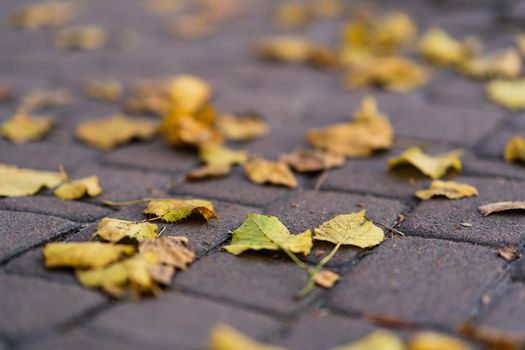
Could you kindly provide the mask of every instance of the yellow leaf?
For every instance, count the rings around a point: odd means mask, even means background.
[[[19,111],[11,118],[3,123],[0,128],[0,133],[6,138],[15,143],[26,143],[26,142],[40,139],[50,131],[53,125],[53,121],[52,118],[46,117],[34,117],[30,116],[23,111]]]
[[[168,115],[165,119],[162,128],[167,140],[170,144],[178,146],[182,145],[199,146],[208,143],[214,143],[219,144],[223,142],[221,135],[209,125],[209,123],[196,119],[196,116],[182,115],[182,116],[175,112]]]
[[[86,268],[96,268],[103,267],[117,260],[124,255],[132,255],[135,251],[135,247],[128,245],[116,245],[107,243],[95,242],[63,242],[59,243],[47,243],[43,250],[46,266],[49,268],[63,267]]]
[[[274,16],[274,23],[279,27],[283,29],[292,29],[304,26],[312,20],[312,13],[310,8],[307,3],[289,2],[285,2],[279,6]]]
[[[62,184],[56,189],[54,193],[58,198],[68,200],[72,200],[79,199],[85,196],[94,197],[100,194],[102,190],[99,184],[98,176],[92,176],[72,181],[69,181]]]
[[[294,253],[302,253],[306,255],[310,252],[312,246],[311,231],[308,230],[300,234],[292,235],[279,219],[273,216],[256,214],[253,213],[248,215],[242,225],[233,232],[231,244],[224,247],[230,254],[238,255],[247,250],[278,250],[282,249],[290,251]]]
[[[56,186],[62,182],[61,174],[57,172],[38,171],[27,169],[18,168],[15,166],[0,164],[0,196],[12,197],[33,195],[43,188],[51,188]]]
[[[525,162],[525,139],[519,136],[515,136],[506,144],[504,152],[504,157],[506,161],[511,162]]]
[[[306,62],[310,59],[312,44],[308,41],[304,39],[293,37],[275,37],[273,38],[263,39],[258,42],[256,46],[256,51],[259,56],[265,59],[285,62],[290,63],[302,63]]]
[[[427,200],[435,196],[443,196],[449,199],[457,199],[465,197],[469,197],[478,195],[478,192],[476,188],[470,185],[462,183],[451,181],[447,181],[433,180],[429,188],[424,190],[420,190],[415,193],[417,197],[422,200]]]
[[[78,27],[72,27],[60,30],[53,39],[53,43],[55,47],[60,49],[83,50],[95,50],[103,46],[107,40],[106,36],[106,32],[103,28],[94,26],[80,26]]]
[[[224,115],[217,119],[217,127],[219,131],[227,140],[240,141],[246,141],[266,135],[268,131],[268,126],[264,121],[257,117],[248,116],[244,117],[236,117],[232,115]]]
[[[298,149],[290,153],[281,155],[280,161],[286,163],[295,170],[299,172],[314,172],[321,171],[343,166],[345,162],[345,158],[342,156],[318,150],[308,150]]]
[[[186,200],[172,199],[159,199],[157,200],[150,200],[144,213],[154,215],[158,218],[166,222],[173,223],[181,220],[193,214],[198,214],[208,221],[217,217],[217,216],[214,210],[213,203],[209,201],[197,199]]]
[[[49,89],[39,89],[31,92],[27,95],[23,97],[21,104],[22,109],[31,110],[40,110],[64,105],[68,103],[71,98],[70,94],[67,90],[59,89],[47,90]]]
[[[389,149],[392,145],[394,132],[387,118],[378,112],[376,103],[373,98],[368,98],[363,101],[360,110],[355,113],[356,117],[353,122],[333,125],[323,129],[313,130],[309,131],[306,136],[309,143],[316,147],[332,153],[350,157],[367,157],[372,155],[375,150]]]
[[[517,46],[521,55],[524,56],[525,56],[525,34],[521,33],[516,35],[515,40]]]
[[[129,118],[123,115],[112,115],[105,118],[96,120],[90,120],[83,122],[77,126],[75,134],[78,138],[91,145],[103,149],[110,149],[128,142],[134,139],[139,139],[144,140],[150,138],[156,134],[159,126],[156,122],[134,119]]]
[[[211,96],[212,91],[208,84],[200,78],[189,75],[182,75],[177,77],[171,82],[170,91],[170,96],[178,112],[190,114],[194,114],[203,107]]]
[[[28,5],[18,6],[9,16],[9,22],[12,27],[19,29],[33,30],[44,27],[58,27],[66,23],[71,20],[76,16],[77,10],[76,4],[62,1],[46,1]]]
[[[186,39],[195,39],[208,37],[217,32],[219,28],[215,22],[210,20],[206,14],[197,13],[195,14],[180,15],[168,23],[167,28],[167,32],[174,37]]]
[[[218,178],[223,177],[231,173],[232,167],[229,165],[221,164],[216,165],[206,165],[192,170],[186,174],[185,179],[187,181],[198,181],[213,178]]]
[[[186,237],[170,236],[171,237],[150,238],[144,239],[139,246],[139,252],[152,252],[156,254],[160,263],[183,270],[187,269],[187,265],[193,262],[196,254],[187,248],[188,239]]]
[[[343,8],[343,4],[341,0],[313,0],[311,3],[312,12],[318,17],[325,18],[330,18],[335,17],[342,14]]]
[[[115,219],[105,217],[98,224],[97,230],[95,234],[107,241],[112,242],[117,242],[125,238],[130,238],[139,241],[149,238],[153,238],[157,236],[157,225],[145,222],[137,222]]]
[[[95,100],[112,103],[118,102],[121,98],[123,94],[123,89],[122,85],[119,81],[115,80],[99,81],[101,80],[90,80],[86,85],[86,95]]]
[[[376,226],[370,221],[366,219],[365,210],[355,213],[338,215],[332,219],[323,223],[319,227],[314,230],[314,239],[319,240],[328,241],[339,245],[351,245],[363,248],[367,248],[375,246],[384,241],[385,237],[382,229]]]
[[[263,184],[267,183],[285,186],[291,188],[297,188],[297,180],[286,163],[280,162],[273,162],[261,159],[257,159],[249,162],[245,166],[245,173],[252,182],[259,184]]]
[[[399,157],[389,159],[388,164],[389,168],[393,168],[401,165],[408,164],[412,165],[418,169],[424,174],[434,179],[438,179],[445,175],[448,169],[451,168],[459,171],[462,167],[459,156],[462,154],[462,150],[457,150],[442,154],[434,155],[429,155],[425,153],[418,147],[411,147],[403,152]]]
[[[521,57],[515,48],[510,48],[503,51],[484,57],[473,57],[462,64],[461,70],[468,75],[475,78],[488,78],[492,77],[509,78],[516,78],[521,74],[522,66]]]
[[[388,331],[382,330],[377,330],[372,332],[365,337],[355,343],[334,348],[333,350],[399,350],[407,350],[401,339],[396,335]]]
[[[471,350],[472,348],[465,343],[459,339],[443,334],[435,332],[429,331],[417,332],[410,340],[409,343],[408,350]]]
[[[199,155],[201,159],[205,164],[210,165],[227,165],[229,166],[237,164],[241,165],[247,162],[248,158],[248,152],[241,150],[235,150],[224,147],[220,145],[214,144],[205,144],[200,147]]]
[[[334,284],[338,281],[340,277],[337,273],[327,270],[322,270],[314,274],[314,282],[318,285],[324,288],[332,288]]]
[[[285,350],[284,348],[263,344],[255,341],[234,329],[226,325],[218,325],[212,328],[209,338],[209,349],[212,350]]]
[[[450,65],[457,65],[466,61],[472,54],[472,53],[468,45],[460,43],[443,31],[436,28],[432,28],[425,33],[420,40],[419,45],[419,51],[424,57],[435,64]]]
[[[486,84],[486,91],[487,95],[490,100],[511,110],[516,110],[525,109],[525,79],[521,79],[517,80],[495,80]]]

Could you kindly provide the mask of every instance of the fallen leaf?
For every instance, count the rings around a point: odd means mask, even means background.
[[[207,221],[217,218],[212,202],[198,199],[183,200],[175,199],[158,199],[149,201],[149,203],[143,213],[152,215],[166,222],[173,223],[186,218],[192,214],[199,214]]]
[[[299,172],[315,172],[327,170],[343,166],[345,162],[345,158],[343,156],[334,154],[320,150],[311,150],[297,149],[290,153],[280,155],[280,161],[286,163],[295,170]]]
[[[321,270],[314,275],[314,282],[318,285],[324,288],[332,288],[334,284],[338,281],[340,277],[337,273],[327,270]]]
[[[487,95],[490,100],[511,110],[519,110],[525,108],[525,79],[520,79],[516,80],[493,80],[486,84],[486,91]]]
[[[53,45],[59,49],[82,50],[94,50],[98,49],[104,45],[107,39],[106,36],[106,32],[104,28],[93,26],[80,26],[78,27],[72,27],[60,30],[53,38]]]
[[[467,184],[451,181],[446,181],[434,180],[428,189],[416,191],[416,196],[422,200],[426,200],[430,199],[435,196],[443,196],[449,199],[457,199],[479,195],[477,189],[473,186]]]
[[[510,48],[484,57],[473,57],[464,62],[461,67],[461,71],[470,76],[476,78],[504,78],[508,79],[512,78],[516,78],[521,74],[522,66],[521,57],[515,48]]]
[[[518,258],[519,254],[518,254],[516,245],[514,243],[510,243],[506,245],[501,247],[497,249],[498,254],[503,258],[508,261],[512,261]]]
[[[9,14],[9,23],[13,28],[20,29],[33,30],[45,27],[59,27],[72,20],[77,15],[77,5],[72,3],[63,1],[47,1],[29,5],[19,6]]]
[[[516,47],[517,46],[519,51],[522,56],[525,56],[525,34],[521,33],[520,33],[515,36]]]
[[[152,137],[157,133],[159,125],[155,122],[144,120],[132,119],[122,115],[115,114],[101,119],[84,121],[78,125],[75,131],[75,136],[87,143],[98,148],[107,150],[126,143],[134,139],[139,139],[144,140]]]
[[[186,174],[185,179],[187,181],[198,181],[213,178],[218,178],[223,177],[231,173],[232,168],[231,165],[221,164],[215,165],[206,165],[192,170]]]
[[[248,153],[243,150],[236,150],[230,149],[220,145],[214,144],[205,144],[200,147],[199,154],[200,157],[203,162],[208,165],[227,165],[231,166],[236,164],[241,165],[248,161]]]
[[[208,37],[218,32],[219,28],[217,23],[209,20],[208,16],[198,13],[196,14],[192,14],[181,16],[167,22],[166,29],[169,34],[175,37],[185,39],[196,39]]]
[[[62,242],[58,243],[47,243],[43,250],[46,267],[51,268],[63,267],[84,268],[98,268],[103,267],[117,260],[125,255],[132,255],[135,251],[135,247],[128,245],[116,245],[107,243],[95,242]]]
[[[475,340],[485,345],[488,349],[499,350],[519,350],[525,348],[525,337],[522,332],[511,332],[484,326],[475,326],[469,323],[465,323],[459,326],[459,333],[464,336]]]
[[[221,144],[223,141],[222,137],[218,131],[214,129],[215,115],[215,111],[212,106],[207,105],[195,114],[191,115],[180,111],[176,109],[167,114],[161,129],[169,143],[176,146],[184,146],[189,145],[198,147],[204,144],[210,143]]]
[[[319,227],[314,230],[314,239],[332,242],[337,245],[351,245],[363,248],[367,248],[375,246],[381,243],[385,238],[383,230],[375,225],[365,217],[366,211],[364,210],[355,213],[338,215],[332,219],[323,223]]]
[[[436,332],[430,331],[422,331],[414,334],[409,341],[408,350],[472,350],[472,348],[460,339]]]
[[[284,36],[282,37],[276,37],[259,40],[256,45],[255,50],[258,56],[264,59],[289,63],[305,63],[310,60],[313,46],[311,42],[301,38],[295,37],[288,37]]]
[[[41,139],[43,137],[50,131],[53,125],[53,119],[49,117],[36,117],[30,116],[23,111],[17,111],[13,117],[1,124],[0,128],[0,132],[4,137],[13,142],[19,144]]]
[[[274,16],[274,23],[282,29],[293,29],[305,26],[306,24],[310,23],[313,18],[312,13],[310,6],[306,3],[294,2],[283,2],[278,8]]]
[[[8,100],[11,96],[11,89],[9,86],[2,84],[0,84],[0,103],[2,103]]]
[[[267,134],[268,130],[268,126],[263,120],[258,117],[252,116],[237,117],[232,115],[223,115],[217,119],[217,129],[227,140],[238,141],[245,141],[261,137]]]
[[[478,208],[480,212],[483,216],[487,216],[494,213],[511,210],[520,210],[525,209],[525,201],[505,201],[503,202],[499,202],[491,203],[483,205]]]
[[[244,166],[245,172],[248,178],[253,182],[257,184],[263,184],[267,183],[285,186],[291,188],[297,188],[297,181],[294,175],[285,162],[273,162],[261,159],[257,159],[252,161],[251,161]]]
[[[62,182],[62,178],[59,172],[38,171],[27,169],[19,168],[15,166],[0,164],[0,196],[13,197],[33,195],[44,188],[53,188]]]
[[[419,44],[419,50],[423,57],[436,64],[449,65],[459,65],[466,61],[475,53],[468,43],[461,43],[450,36],[445,32],[440,29],[435,28],[431,28],[421,37]]]
[[[54,192],[55,196],[61,199],[68,200],[74,200],[82,198],[85,196],[94,197],[99,195],[102,191],[102,190],[99,184],[99,180],[97,176],[92,176],[90,177],[82,178],[77,180],[65,182],[58,187]]]
[[[150,238],[144,239],[139,246],[139,252],[154,252],[158,257],[160,263],[183,270],[187,269],[187,265],[193,262],[196,254],[187,248],[188,239],[186,237],[170,236],[171,237]]]
[[[284,348],[263,344],[255,341],[234,329],[226,325],[216,325],[211,331],[208,342],[208,346],[210,350],[285,350]]]
[[[504,153],[504,157],[506,161],[511,162],[525,162],[525,138],[518,136],[511,138],[505,146]]]
[[[111,103],[115,103],[119,101],[123,94],[123,89],[122,85],[119,81],[115,80],[99,81],[101,80],[90,80],[86,85],[85,91],[87,96],[95,100]]]
[[[312,11],[316,17],[327,18],[331,18],[336,17],[342,14],[343,8],[343,4],[341,0],[313,0],[310,4]]]
[[[231,254],[238,255],[247,250],[287,250],[294,253],[302,253],[306,256],[310,251],[312,247],[311,231],[308,230],[300,234],[292,235],[276,216],[253,214],[249,214],[244,222],[233,233],[231,243],[223,248]]]
[[[309,143],[318,148],[332,153],[349,157],[367,157],[372,155],[377,150],[389,149],[392,145],[394,132],[387,117],[383,115],[378,111],[375,99],[371,98],[365,98],[359,110],[354,113],[354,120],[350,123],[336,124],[323,129],[312,130],[307,133],[306,137]]]
[[[212,91],[209,85],[203,80],[195,76],[187,75],[182,75],[173,79],[169,84],[169,91],[171,99],[175,105],[175,107],[179,113],[184,113],[193,114],[202,109],[209,99],[211,97]]]
[[[157,236],[157,225],[146,222],[137,222],[115,219],[106,217],[99,222],[95,234],[104,240],[115,243],[125,238],[133,239],[138,241],[142,241],[148,238],[153,238]]]
[[[424,174],[434,179],[440,178],[446,174],[447,170],[451,168],[459,171],[462,167],[460,159],[462,152],[461,150],[457,150],[442,154],[434,155],[425,154],[419,147],[411,147],[404,151],[400,156],[389,159],[388,164],[389,168],[394,168],[400,165],[409,164],[417,168]]]
[[[39,89],[31,92],[27,95],[22,98],[21,105],[22,109],[33,111],[42,110],[42,109],[51,108],[64,105],[70,102],[71,98],[70,93],[66,90],[61,89],[47,90],[43,89]]]
[[[384,330],[377,330],[370,333],[358,341],[354,343],[337,347],[332,349],[333,350],[400,350],[406,350],[405,346],[402,340],[396,335],[388,331]]]

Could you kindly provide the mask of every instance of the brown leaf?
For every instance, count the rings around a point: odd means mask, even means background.
[[[185,179],[187,181],[198,181],[213,178],[218,178],[223,177],[231,173],[231,165],[225,164],[215,164],[213,165],[206,165],[193,170],[186,174]]]
[[[187,248],[188,239],[186,237],[174,236],[176,237],[169,236],[171,237],[149,238],[141,241],[139,248],[139,252],[147,252],[149,251],[155,253],[158,257],[160,263],[183,270],[185,270],[190,263],[195,259],[195,254]]]
[[[66,90],[61,89],[49,90],[39,89],[31,92],[27,95],[22,98],[21,107],[25,109],[35,111],[64,105],[70,102],[71,98],[70,93]]]
[[[95,50],[103,46],[107,40],[105,29],[95,26],[81,26],[77,27],[72,27],[60,30],[53,39],[54,46],[59,49],[82,50]]]
[[[519,350],[525,348],[525,337],[522,333],[508,332],[488,327],[480,326],[475,326],[469,323],[464,323],[458,329],[459,333],[464,336],[475,340],[482,343],[492,350]]]
[[[119,81],[115,80],[109,80],[105,81],[97,80],[90,80],[86,85],[86,95],[92,99],[104,102],[113,103],[117,102],[122,97],[123,93],[123,89],[122,85]]]
[[[498,254],[504,259],[508,261],[512,261],[518,258],[519,255],[517,251],[516,245],[513,243],[508,243],[510,244],[501,247],[497,249]]]
[[[337,273],[327,270],[320,270],[322,271],[316,273],[314,277],[314,282],[318,285],[324,288],[332,288],[334,284],[338,281],[340,277]]]
[[[505,146],[504,153],[504,157],[506,161],[511,162],[525,162],[525,139],[519,136],[515,136],[509,140]]]
[[[238,141],[245,141],[261,137],[267,134],[268,130],[268,126],[261,118],[254,116],[248,116],[238,117],[231,115],[223,115],[217,119],[217,127],[219,131],[227,140]]]
[[[11,96],[11,89],[10,87],[6,85],[0,84],[0,103],[2,103],[8,100]]]
[[[483,216],[487,216],[491,214],[503,211],[514,210],[518,210],[525,209],[525,201],[507,201],[503,202],[499,202],[491,203],[483,205],[478,208],[480,212]]]
[[[319,150],[310,150],[298,149],[290,153],[281,155],[280,161],[286,163],[295,170],[299,172],[316,172],[330,169],[342,166],[345,162],[345,158],[342,156]]]
[[[275,162],[259,159],[251,161],[245,165],[244,169],[246,174],[251,181],[258,184],[271,183],[269,184],[281,185],[292,188],[297,188],[297,180],[286,163],[280,162]]]

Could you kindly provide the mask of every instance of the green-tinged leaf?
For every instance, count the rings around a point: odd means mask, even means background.
[[[109,242],[117,242],[125,238],[129,238],[141,241],[147,238],[153,238],[157,236],[157,225],[146,222],[138,222],[128,221],[110,218],[103,218],[98,224],[98,228],[96,235]]]
[[[206,144],[200,147],[200,157],[202,161],[208,165],[228,165],[243,164],[247,162],[248,158],[248,152],[241,150],[233,150],[217,144]]]
[[[63,267],[86,268],[98,268],[103,267],[117,260],[124,255],[129,255],[135,253],[135,247],[128,245],[116,245],[107,243],[95,242],[61,242],[59,243],[50,243],[45,246],[43,252],[46,266],[49,268]]]
[[[217,217],[217,216],[214,210],[213,203],[209,201],[197,199],[186,200],[172,199],[159,199],[157,200],[150,200],[144,213],[153,215],[161,219],[166,222],[174,223],[188,217],[192,214],[199,214],[208,221]]]
[[[396,335],[390,332],[383,330],[376,330],[360,340],[354,343],[342,346],[337,347],[331,350],[407,350],[402,340]]]

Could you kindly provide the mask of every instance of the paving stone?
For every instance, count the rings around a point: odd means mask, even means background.
[[[492,110],[499,108],[486,99],[484,84],[479,81],[475,81],[467,79],[459,74],[446,71],[444,72],[435,73],[433,78],[427,89],[429,98],[436,104],[441,104],[463,106],[471,108],[478,108]]]
[[[292,323],[287,334],[283,339],[278,341],[278,344],[290,349],[299,350],[308,350],[329,349],[347,344],[355,341],[373,331],[375,327],[362,321],[322,312],[304,314]]]
[[[511,242],[518,242],[524,237],[522,228],[525,218],[520,214],[512,211],[494,214],[484,217],[479,213],[478,206],[485,204],[501,201],[522,200],[522,182],[500,179],[484,179],[469,177],[456,177],[455,181],[464,182],[475,186],[479,192],[479,196],[454,200],[439,198],[421,202],[407,218],[402,225],[403,232],[426,237],[432,237],[498,246]],[[463,227],[461,223],[471,223],[472,227]]]
[[[517,136],[525,136],[525,118],[515,118],[513,115],[511,122],[494,131],[478,148],[478,153],[482,156],[503,159],[504,149],[506,144],[512,137]]]
[[[525,322],[525,283],[513,283],[503,295],[502,295],[490,305],[488,311],[482,315],[478,323],[482,326],[493,328],[504,331],[523,335],[523,325]]]
[[[366,195],[359,195],[330,192],[307,191],[303,190],[274,203],[267,208],[267,213],[278,217],[289,229],[293,233],[300,233],[308,229],[312,229],[339,214],[344,214],[359,211],[366,209],[368,218],[374,221],[387,226],[393,226],[399,218],[399,214],[403,211],[404,205],[396,200],[382,199]],[[342,247],[327,266],[336,266],[346,263],[356,255],[367,251],[351,247]],[[321,258],[315,258],[318,252],[329,252],[335,245],[320,241],[316,241],[314,249],[307,259],[311,261],[317,261]]]
[[[0,210],[0,235],[2,239],[0,241],[0,260],[4,260],[32,246],[57,236],[73,229],[78,225],[70,221],[62,218],[37,214],[12,211]]]
[[[516,267],[513,273],[513,277],[517,279],[517,280],[524,281],[525,283],[525,261],[523,258],[519,258],[521,259],[516,263]]]
[[[74,330],[71,332],[65,334],[55,335],[37,343],[26,347],[27,349],[36,350],[65,350],[74,348],[83,349],[103,349],[126,350],[140,350],[144,349],[143,345],[131,342],[116,334],[105,334],[102,332],[94,332],[91,330],[82,329],[80,330]],[[160,349],[160,347],[156,345],[155,349]]]
[[[490,282],[503,272],[503,262],[489,249],[474,245],[430,239],[406,237],[392,239],[377,248],[349,273],[340,280],[331,294],[330,303],[333,307],[348,312],[363,312],[379,315],[392,315],[414,323],[453,327],[466,319]]]
[[[161,349],[191,349],[202,348],[206,345],[209,332],[212,327],[218,324],[227,324],[255,338],[260,338],[278,326],[278,321],[274,319],[254,311],[235,307],[177,293],[166,293],[157,299],[149,299],[139,302],[122,303],[94,319],[89,326],[95,329],[113,333],[117,336],[123,338],[132,343]]]
[[[462,162],[463,167],[462,172],[463,174],[471,176],[483,176],[502,177],[520,180],[525,180],[525,166],[518,163],[509,163],[501,159],[480,158],[475,156],[469,155],[471,156],[465,156]]]
[[[306,273],[289,259],[278,254],[268,253],[245,253],[241,256],[234,256],[224,251],[207,256],[192,264],[191,273],[181,273],[176,275],[173,282],[175,286],[184,288],[185,290],[235,302],[243,305],[247,305],[265,311],[282,314],[294,312],[303,308],[315,298],[317,291],[300,301],[294,299],[295,294],[305,285],[307,278]]]
[[[0,308],[2,316],[0,320],[0,328],[2,332],[10,337],[21,337],[28,334],[55,326],[77,317],[84,312],[101,304],[105,299],[98,294],[75,286],[67,286],[37,279],[0,274]]]
[[[79,201],[65,201],[57,198],[45,196],[34,196],[32,197],[21,197],[0,199],[0,209],[4,210],[21,211],[32,213],[51,215],[64,218],[78,222],[90,222],[109,214],[111,210]]]

